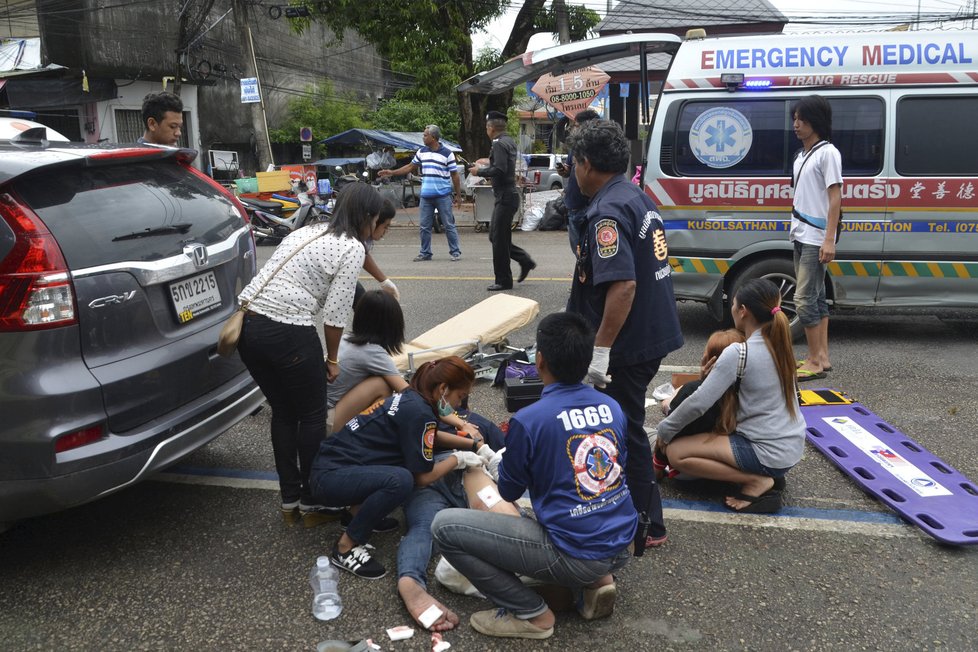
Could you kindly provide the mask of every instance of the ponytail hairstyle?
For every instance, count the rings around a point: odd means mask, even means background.
[[[735,294],[736,301],[747,309],[760,325],[762,335],[776,367],[786,407],[792,416],[796,415],[797,402],[796,393],[796,364],[792,345],[789,320],[780,307],[781,299],[780,292],[774,283],[766,279],[751,279],[738,288]]]
[[[710,359],[719,357],[725,348],[735,343],[743,343],[745,339],[744,335],[739,330],[732,328],[713,332],[707,342],[701,362],[701,369]],[[732,386],[720,398],[720,412],[716,422],[715,431],[726,434],[732,433],[736,428],[736,417],[739,406],[739,394]],[[701,381],[705,378],[701,371]]]
[[[458,356],[450,356],[437,360],[427,362],[420,366],[410,381],[410,387],[419,393],[432,407],[436,407],[440,397],[435,395],[435,391],[438,385],[445,383],[450,390],[469,389],[474,384],[475,376],[473,369]]]

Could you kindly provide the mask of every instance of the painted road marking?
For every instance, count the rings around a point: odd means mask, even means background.
[[[663,503],[665,517],[678,521],[747,526],[795,531],[826,532],[888,538],[923,538],[918,529],[909,525],[891,513],[799,507],[786,507],[776,515],[734,514],[715,502],[665,499]],[[151,480],[181,484],[276,491],[280,488],[275,472],[177,466],[153,476]],[[530,507],[529,500],[525,497],[518,501],[525,507]]]

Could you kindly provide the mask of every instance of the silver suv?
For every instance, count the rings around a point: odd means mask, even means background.
[[[238,358],[218,357],[215,344],[223,322],[235,308],[235,297],[255,273],[255,247],[242,206],[224,189],[191,166],[195,151],[143,146],[43,146],[27,150],[0,150],[0,416],[0,524],[69,507],[103,496],[141,480],[200,447],[261,407],[263,396]]]

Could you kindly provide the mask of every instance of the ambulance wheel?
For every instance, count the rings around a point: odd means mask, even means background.
[[[797,341],[803,336],[804,330],[798,318],[794,302],[794,293],[796,285],[794,266],[791,259],[778,257],[762,259],[749,265],[736,276],[731,285],[731,290],[728,295],[727,312],[729,316],[729,306],[738,289],[749,280],[763,278],[771,281],[778,287],[781,294],[781,308],[790,321],[792,341]]]

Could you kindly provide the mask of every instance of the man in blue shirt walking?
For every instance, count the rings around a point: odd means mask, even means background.
[[[414,258],[414,262],[423,262],[432,260],[431,234],[434,223],[434,212],[437,211],[445,230],[452,262],[460,260],[461,254],[458,234],[453,213],[453,187],[456,206],[460,204],[462,196],[460,178],[454,154],[440,142],[441,130],[437,125],[427,125],[422,136],[424,145],[415,155],[411,162],[395,170],[382,170],[377,173],[379,177],[396,176],[421,171],[422,182],[419,212],[421,245],[419,254]]]
[[[498,608],[474,613],[469,620],[474,629],[488,636],[545,639],[553,634],[555,617],[541,596],[520,581],[520,574],[576,590],[578,611],[586,620],[611,615],[617,593],[612,573],[627,564],[638,521],[624,476],[627,453],[625,416],[615,400],[580,382],[589,366],[595,333],[580,315],[556,312],[542,320],[537,333],[536,366],[545,385],[541,399],[511,417],[504,457],[489,464],[491,474],[495,465],[499,493],[503,500],[514,501],[528,491],[537,520],[464,509],[450,509],[440,512],[432,524],[432,533],[445,558]]]

